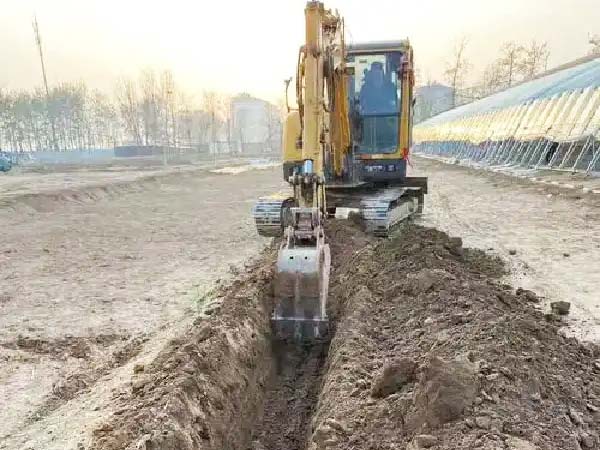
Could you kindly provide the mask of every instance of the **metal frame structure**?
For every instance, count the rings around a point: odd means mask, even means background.
[[[520,104],[431,125],[423,124],[415,127],[415,152],[460,160],[468,160],[478,164],[494,167],[559,170],[584,173],[600,172],[600,87],[590,87],[568,90],[548,97],[526,101]]]

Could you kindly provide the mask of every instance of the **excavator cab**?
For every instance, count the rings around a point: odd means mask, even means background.
[[[351,136],[351,149],[345,163],[349,167],[345,170],[353,182],[378,182],[401,181],[406,177],[406,169],[408,154],[412,139],[411,133],[413,109],[412,95],[413,83],[413,63],[412,48],[407,40],[397,41],[369,42],[348,45],[346,58],[348,98]]]
[[[357,154],[395,153],[398,145],[398,121],[401,112],[399,108],[401,92],[401,87],[398,83],[398,71],[397,62],[401,55],[398,51],[393,53],[368,55],[349,55],[347,62],[348,66],[354,68],[348,78],[349,90],[349,102],[351,106],[352,130]]]

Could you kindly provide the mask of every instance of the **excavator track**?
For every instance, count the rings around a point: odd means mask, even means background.
[[[401,189],[393,189],[387,190],[379,194],[365,198],[361,200],[360,209],[361,214],[366,231],[380,237],[387,237],[394,226],[401,222],[418,213],[422,207],[422,196],[418,190],[403,188]]]
[[[281,196],[272,196],[268,197],[263,197],[259,198],[252,211],[256,227],[259,235],[266,237],[278,237],[283,236],[285,226],[285,222],[284,218],[287,207],[293,204],[293,199]]]

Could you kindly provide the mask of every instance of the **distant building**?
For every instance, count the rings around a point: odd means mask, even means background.
[[[453,91],[451,87],[435,83],[416,88],[415,98],[416,100],[415,106],[414,117],[415,124],[421,122],[429,118],[452,108]]]
[[[231,104],[231,139],[233,148],[239,152],[244,153],[261,153],[278,152],[280,148],[281,134],[282,127],[281,122],[281,116],[276,106],[266,101],[253,97],[248,94],[240,94],[232,99]]]

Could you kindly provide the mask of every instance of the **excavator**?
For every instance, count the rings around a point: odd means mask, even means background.
[[[386,237],[396,224],[422,212],[428,179],[421,177],[407,177],[407,169],[412,130],[414,73],[412,48],[408,40],[346,44],[344,22],[338,12],[327,9],[319,1],[308,1],[305,10],[305,44],[299,48],[296,76],[296,108],[288,108],[283,131],[283,176],[294,195],[276,195],[260,198],[252,210],[259,235],[282,237],[277,259],[274,292],[276,303],[271,320],[276,339],[304,343],[327,339],[329,328],[327,304],[331,258],[324,222],[333,218],[357,217],[365,230],[377,236]],[[290,81],[286,80],[286,100]]]

